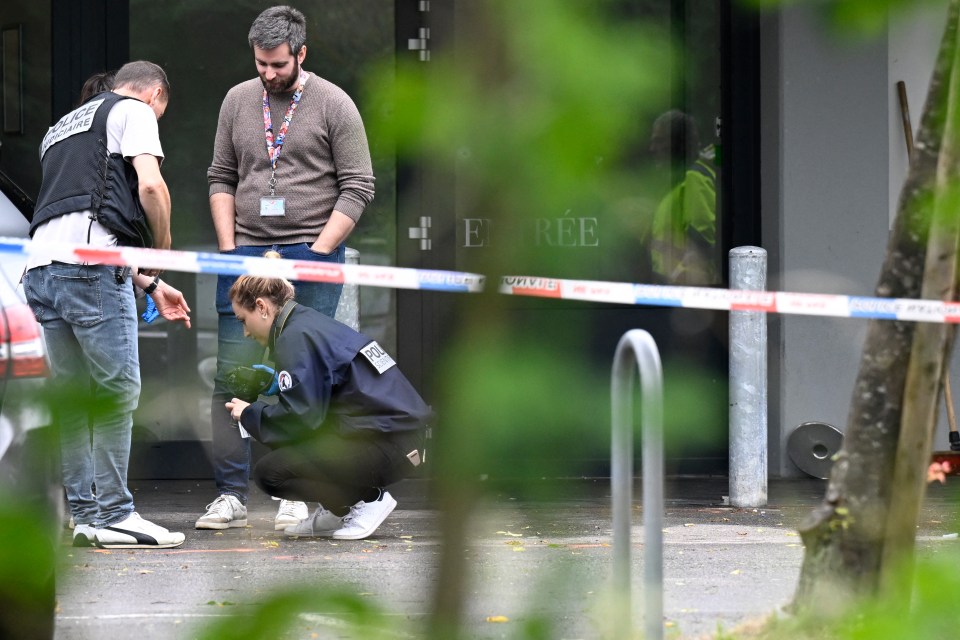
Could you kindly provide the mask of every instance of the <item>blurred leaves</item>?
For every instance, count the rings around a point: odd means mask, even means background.
[[[47,505],[42,501],[28,501],[24,495],[0,494],[0,638],[35,638],[52,637],[54,621],[55,591],[56,535],[58,527],[45,509]]]
[[[573,211],[596,217],[637,187],[635,171],[617,162],[637,144],[644,146],[648,124],[667,105],[671,48],[666,30],[639,19],[622,19],[609,9],[617,3],[564,2],[556,0],[530,0],[523,2],[477,2],[457,8],[471,25],[453,52],[435,51],[428,69],[419,63],[401,63],[396,70],[396,111],[369,123],[372,138],[395,137],[400,156],[456,180],[458,217],[494,219],[491,242],[499,251],[484,253],[489,262],[474,267],[492,274],[531,268],[550,274],[551,268],[576,263],[585,252],[557,254],[534,250],[531,242],[520,242],[526,220]],[[375,97],[381,86],[390,86],[393,66],[370,78],[367,91]]]
[[[890,22],[894,22],[924,8],[946,7],[945,0],[741,0],[745,6],[766,9],[804,5],[813,5],[818,7],[837,33],[849,36],[872,37],[881,35]]]
[[[438,178],[441,194],[453,191],[457,218],[492,219],[488,251],[469,254],[467,268],[493,276],[504,273],[589,278],[606,265],[623,280],[626,256],[640,252],[636,217],[651,214],[650,207],[624,207],[624,202],[656,202],[667,189],[652,178],[648,146],[650,123],[668,107],[680,57],[673,49],[668,17],[653,3],[595,2],[490,0],[457,5],[456,21],[471,26],[456,30],[452,48],[433,50],[430,65],[404,61],[372,75],[366,88],[367,100],[383,103],[382,91],[393,89],[395,109],[367,123],[372,138],[394,139],[401,159]],[[482,476],[512,479],[520,492],[532,490],[528,480],[581,474],[593,464],[606,469],[610,454],[610,353],[603,353],[589,337],[603,330],[604,310],[529,304],[486,294],[457,300],[456,333],[444,341],[445,354],[438,367],[437,475],[445,480],[470,481]],[[722,440],[716,409],[727,407],[710,375],[688,365],[668,385],[665,427],[680,434],[666,443],[673,453]],[[597,249],[572,251],[545,242],[531,230],[546,217],[590,216],[605,233]]]
[[[440,368],[455,374],[441,380],[443,428],[436,435],[443,448],[438,464],[444,465],[443,456],[452,451],[457,463],[442,467],[441,478],[448,473],[467,479],[484,475],[514,481],[520,494],[539,486],[528,481],[585,474],[591,463],[604,469],[610,458],[610,368],[591,366],[574,346],[561,349],[549,337],[553,332],[547,328],[537,336],[500,331],[494,324],[486,324],[461,337]],[[716,413],[726,407],[725,389],[699,367],[670,363],[665,372],[664,422],[666,450],[672,455],[724,444],[726,433]],[[635,385],[635,442],[638,448],[642,438],[639,415],[642,406],[639,385]]]
[[[609,423],[597,409],[596,399],[608,397],[608,381],[580,368],[575,357],[563,357],[546,344],[500,333],[493,327],[486,327],[464,337],[450,351],[441,369],[456,373],[442,380],[441,396],[445,403],[441,412],[445,428],[435,434],[441,450],[437,461],[441,478],[471,480],[483,475],[514,479],[521,489],[529,479],[561,476],[572,458],[583,459],[606,457],[609,440]],[[448,463],[447,454],[454,458]]]
[[[954,548],[947,549],[944,544],[933,543],[936,555],[919,562],[912,573],[914,588],[910,601],[869,600],[844,612],[841,617],[825,616],[820,612],[786,618],[775,618],[760,626],[754,625],[753,629],[738,629],[734,634],[718,633],[714,640],[724,640],[734,638],[760,640],[901,640],[905,638],[956,638],[955,600],[960,586],[960,576],[956,569],[960,560],[960,553]],[[905,574],[900,579],[910,581],[912,576]],[[956,543],[945,543],[953,548]]]
[[[388,620],[386,614],[369,601],[345,587],[330,586],[314,587],[300,584],[297,588],[273,592],[263,600],[254,604],[236,603],[237,613],[212,625],[200,636],[201,640],[217,640],[242,637],[246,640],[275,640],[286,637],[310,637],[309,633],[315,629],[323,630],[322,635],[316,633],[311,637],[330,637],[329,628],[335,628],[337,638],[354,638],[360,640],[376,640],[380,638],[397,638],[396,622]]]
[[[952,549],[936,558],[920,562],[913,575],[914,586],[911,603],[879,601],[869,604],[848,620],[843,636],[844,640],[899,640],[903,638],[948,638],[957,636],[957,616],[949,614],[956,610],[956,594],[960,592],[960,574],[956,569],[960,560],[960,553]],[[904,575],[902,579],[909,582],[910,575]]]

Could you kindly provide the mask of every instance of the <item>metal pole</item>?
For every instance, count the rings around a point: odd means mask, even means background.
[[[731,505],[738,507],[761,507],[767,504],[767,340],[766,316],[763,312],[745,311],[731,311],[730,315],[729,338],[729,489]],[[734,248],[729,252],[730,268],[730,288],[737,290],[765,290],[767,253],[763,248],[747,246]]]
[[[632,638],[631,603],[631,522],[633,470],[633,448],[632,429],[634,372],[639,369],[641,380],[641,402],[644,552],[644,638],[648,640],[663,640],[663,472],[663,388],[660,356],[653,338],[644,330],[632,330],[623,335],[617,346],[612,369],[611,388],[612,416],[612,465],[611,478],[613,521],[613,585],[618,605],[615,616],[613,638]]]

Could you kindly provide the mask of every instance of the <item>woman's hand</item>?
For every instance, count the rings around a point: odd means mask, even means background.
[[[250,403],[244,401],[237,398],[234,398],[225,404],[225,406],[230,413],[233,420],[239,423],[241,415],[244,409],[249,406]]]
[[[155,304],[160,315],[169,321],[183,321],[187,328],[191,327],[189,314],[190,310],[181,292],[161,280],[159,284],[154,292],[150,294]]]

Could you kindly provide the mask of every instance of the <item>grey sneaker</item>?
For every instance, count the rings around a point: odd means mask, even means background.
[[[281,500],[275,520],[275,530],[279,531],[284,530],[288,527],[297,525],[309,517],[309,512],[306,503],[298,501]]]
[[[316,510],[312,515],[298,524],[286,527],[283,534],[290,537],[332,537],[333,533],[343,526],[343,518],[334,514],[320,506]]]
[[[195,529],[224,529],[232,527],[243,527],[247,525],[247,509],[234,495],[221,495],[206,507],[206,513],[195,522]]]
[[[333,537],[337,539],[352,540],[364,539],[372,535],[398,504],[389,492],[383,491],[377,500],[370,502],[361,501],[352,507],[347,515],[343,517],[343,527],[333,533]]]

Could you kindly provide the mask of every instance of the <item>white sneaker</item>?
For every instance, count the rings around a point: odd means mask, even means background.
[[[334,532],[332,537],[336,539],[355,540],[366,538],[373,534],[389,514],[393,511],[397,504],[396,500],[387,492],[383,491],[379,499],[372,502],[358,502],[343,519],[344,527]]]
[[[275,530],[279,531],[298,524],[308,518],[309,514],[308,508],[305,502],[285,500],[280,500],[279,508],[275,520]]]
[[[122,521],[106,527],[96,529],[96,544],[102,548],[170,548],[179,546],[183,543],[185,538],[184,534],[177,532],[171,532],[164,528],[142,518],[135,511]]]
[[[72,544],[73,547],[93,547],[96,543],[96,528],[89,524],[80,524],[73,527]]]
[[[315,511],[312,515],[295,525],[289,526],[284,529],[284,535],[291,537],[330,537],[343,526],[343,518],[334,514],[320,506]]]
[[[207,512],[195,522],[195,529],[226,529],[232,527],[243,527],[247,525],[247,509],[234,495],[221,495],[211,503],[206,506]]]

